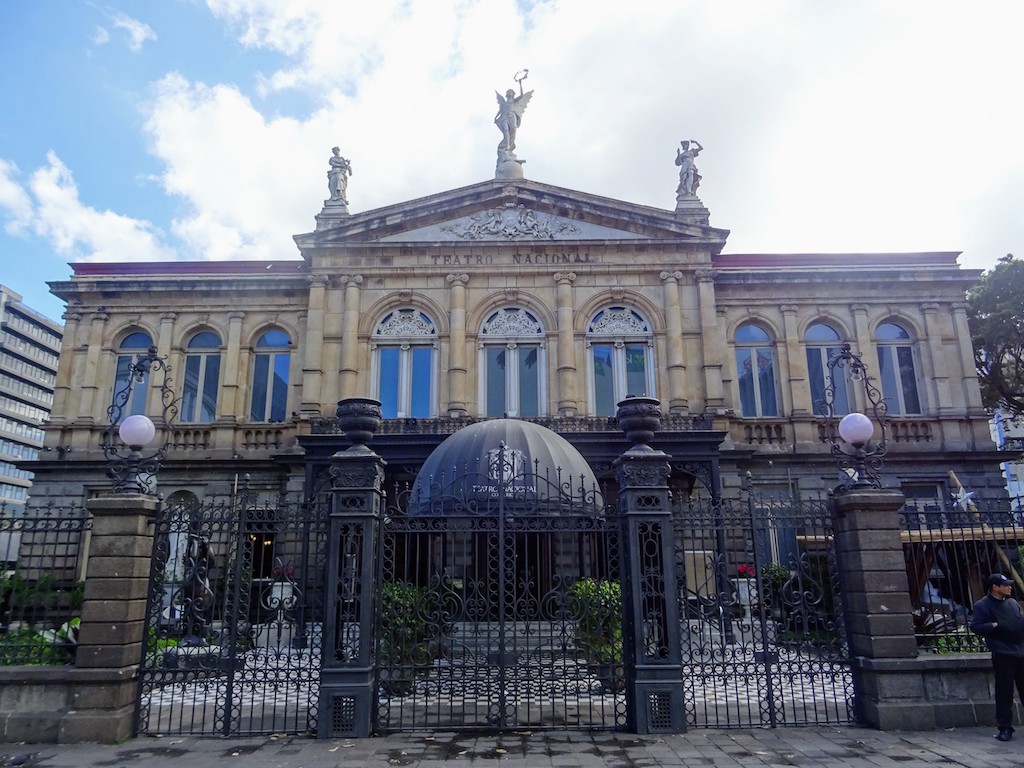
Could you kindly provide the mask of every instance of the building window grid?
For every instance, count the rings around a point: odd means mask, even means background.
[[[39,452],[37,448],[8,440],[4,439],[0,439],[0,454],[21,459],[34,460],[38,458]]]
[[[876,332],[876,343],[881,389],[888,413],[892,415],[919,415],[923,413],[917,378],[916,355],[911,335],[900,324],[891,321],[880,324]]]
[[[23,374],[27,377],[32,378],[44,383],[47,387],[53,387],[56,381],[56,377],[54,373],[5,352],[0,353],[0,364],[16,373]]]
[[[20,316],[15,314],[8,314],[7,318],[4,324],[22,334],[45,343],[49,343],[59,348],[63,334],[36,324],[31,322]]]
[[[756,323],[746,323],[738,328],[735,335],[735,355],[737,370],[737,383],[741,416],[746,417],[774,417],[779,415],[779,411],[776,378],[776,360],[773,340],[766,330]]]
[[[58,362],[58,356],[42,349],[30,343],[19,336],[8,333],[0,334],[0,344],[6,349],[16,352],[22,356],[31,358],[45,364],[49,369],[56,369]]]
[[[532,313],[522,307],[507,307],[490,314],[480,331],[480,406],[485,417],[511,417],[528,418],[546,415],[546,393],[544,385],[546,365],[546,354],[543,325]]]
[[[130,372],[139,354],[148,351],[153,345],[152,338],[148,333],[137,331],[131,333],[123,339],[118,349],[119,353],[116,360],[115,379],[111,400],[119,393],[126,391]],[[124,404],[121,413],[122,418],[132,415],[145,415],[149,386],[149,371],[146,370],[141,381],[133,382],[131,388],[130,401]]]
[[[825,323],[813,323],[808,328],[804,335],[808,373],[808,383],[811,396],[813,412],[817,415],[824,415],[824,398],[829,376],[828,362],[841,351],[842,337],[832,326]],[[838,380],[832,403],[834,415],[847,415],[850,411],[850,392],[845,368],[835,367],[834,372]]]
[[[655,396],[655,386],[653,357],[653,337],[648,322],[634,309],[623,306],[607,307],[596,313],[588,325],[586,342],[591,413],[600,416],[614,415],[618,402],[629,396]]]
[[[12,377],[6,374],[0,374],[0,389],[14,395],[23,395],[34,399],[41,402],[47,406],[52,405],[53,399],[53,393],[39,386],[23,380]]]
[[[262,334],[256,344],[253,367],[252,386],[252,394],[250,402],[250,420],[257,422],[280,423],[285,420],[287,413],[287,402],[291,356],[290,351],[290,337],[281,330],[271,330]]]
[[[375,327],[371,344],[373,359],[372,380],[376,389],[375,396],[381,401],[383,418],[429,418],[437,415],[437,331],[435,323],[428,315],[414,308],[402,308],[387,313]]]
[[[218,335],[210,331],[203,331],[194,335],[188,344],[185,358],[183,390],[180,417],[181,423],[212,423],[216,418],[216,409],[219,390],[221,359],[220,347],[222,343]]]
[[[0,432],[15,436],[22,436],[32,440],[42,441],[44,436],[43,430],[28,424],[10,419],[4,416],[0,415]]]
[[[33,476],[32,472],[18,468],[14,465],[0,460],[0,477],[18,480],[31,480]]]
[[[0,408],[16,416],[22,416],[36,422],[41,422],[46,420],[49,416],[49,412],[43,409],[32,406],[4,395],[0,395]]]

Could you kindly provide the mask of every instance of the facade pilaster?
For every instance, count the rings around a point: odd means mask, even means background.
[[[308,277],[309,287],[308,305],[305,337],[303,343],[303,368],[300,413],[306,417],[319,415],[322,401],[323,360],[325,306],[328,278],[326,274],[313,274]]]
[[[360,288],[364,278],[360,275],[343,275],[340,279],[345,288],[344,307],[342,317],[342,334],[340,370],[340,400],[357,396],[358,374],[358,326],[360,311]]]
[[[223,414],[233,421],[244,417],[245,407],[241,397],[242,389],[239,382],[239,371],[248,370],[248,360],[243,360],[241,345],[242,324],[246,314],[241,311],[233,311],[228,314],[228,334],[226,350],[226,362],[222,375],[223,381],[222,407],[228,412]]]
[[[957,347],[960,353],[964,384],[962,389],[965,394],[967,411],[971,415],[977,415],[984,412],[978,381],[977,371],[972,352],[971,334],[968,322],[966,301],[952,304],[954,331],[958,342]]]
[[[668,403],[670,412],[684,412],[688,410],[688,400],[686,396],[686,371],[682,333],[682,321],[680,305],[679,282],[683,276],[681,271],[662,271],[659,276],[662,282],[663,306],[666,318],[666,350],[669,393]]]
[[[466,345],[466,289],[469,279],[469,274],[450,274],[445,277],[449,287],[449,314],[450,336],[448,367],[448,418],[464,418],[467,414],[466,390],[467,376]]]
[[[722,371],[722,362],[728,354],[727,344],[718,321],[714,284],[714,271],[709,269],[700,269],[695,272],[698,286],[698,295],[701,324],[701,338],[703,350],[703,364],[706,393],[706,410],[720,410],[725,408],[725,404]]]
[[[868,318],[868,305],[861,303],[851,305],[851,309],[854,319],[854,329],[855,337],[853,341],[855,346],[854,353],[869,361],[878,358],[868,354],[872,351],[872,343]],[[854,387],[852,409],[863,413],[867,407],[863,387]]]
[[[783,329],[785,336],[786,361],[780,361],[780,368],[788,373],[788,394],[784,392],[784,400],[788,400],[792,415],[807,415],[813,412],[813,405],[808,384],[808,374],[805,355],[801,355],[801,349],[797,317],[798,305],[788,304],[780,306],[783,317]]]
[[[109,314],[101,311],[94,314],[91,320],[88,339],[88,345],[81,387],[79,416],[77,420],[90,424],[106,422],[106,406],[97,395],[99,387],[101,386],[100,373],[103,368],[103,344],[106,323],[109,319]],[[109,371],[111,382],[113,381],[113,372]],[[75,448],[85,448],[85,445],[76,445]]]
[[[577,371],[575,353],[573,320],[574,316],[574,297],[573,284],[577,277],[575,272],[555,273],[558,333],[557,358],[558,413],[561,416],[572,417],[578,414]]]
[[[78,337],[82,315],[77,312],[66,312],[63,318],[64,322],[63,340],[54,388],[54,399],[49,424],[55,427],[67,424],[67,415],[76,410],[70,407],[69,398],[73,372],[77,370],[80,344]]]

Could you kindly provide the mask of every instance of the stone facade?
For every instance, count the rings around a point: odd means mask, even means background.
[[[708,226],[706,210],[660,210],[524,180],[502,178],[363,213],[319,216],[316,231],[294,237],[302,257],[269,263],[234,262],[75,264],[73,278],[50,285],[70,305],[46,444],[65,459],[36,464],[39,497],[76,501],[107,488],[100,446],[121,359],[149,340],[172,368],[174,394],[182,398],[160,483],[163,494],[186,490],[199,496],[228,492],[241,474],[268,490],[302,487],[309,463],[323,462],[345,441],[329,424],[339,398],[369,396],[383,400],[392,420],[374,446],[393,465],[412,471],[444,436],[472,419],[504,415],[535,418],[569,436],[601,470],[626,446],[609,422],[608,405],[630,393],[660,398],[668,416],[657,446],[675,458],[673,473],[700,481],[674,485],[685,492],[732,493],[749,471],[756,487],[783,495],[824,490],[836,484],[836,471],[813,404],[827,352],[847,340],[863,358],[888,399],[892,419],[885,479],[888,487],[945,496],[949,469],[979,494],[1004,486],[975,376],[963,296],[980,272],[959,269],[956,253],[775,255],[722,253],[729,231]],[[851,390],[852,407],[863,407],[863,393]],[[156,392],[149,391],[147,410],[155,412]]]

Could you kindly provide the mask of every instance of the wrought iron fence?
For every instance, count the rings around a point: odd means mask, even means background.
[[[85,510],[77,506],[63,507],[48,506],[40,508],[0,505],[0,665],[62,665],[74,662],[84,585],[85,551],[91,519]]]
[[[1008,499],[982,499],[968,497],[952,504],[908,502],[901,513],[901,535],[916,637],[921,651],[933,653],[966,653],[986,650],[983,641],[967,629],[972,605],[986,593],[985,578],[992,573],[1003,573],[1015,581],[1017,599],[1024,597],[1024,576],[1022,572],[1022,550],[1024,543],[1024,513],[1012,509]]]

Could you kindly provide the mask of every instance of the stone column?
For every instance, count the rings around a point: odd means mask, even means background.
[[[323,738],[366,737],[371,734],[376,706],[374,613],[377,589],[378,531],[384,499],[382,487],[386,461],[365,445],[380,423],[380,402],[364,398],[352,398],[338,402],[338,422],[354,445],[332,456],[332,505],[329,523],[329,547],[325,601],[318,735]]]
[[[783,328],[785,336],[786,365],[782,368],[788,378],[785,397],[789,402],[792,414],[804,416],[813,413],[813,404],[811,400],[806,359],[806,355],[801,348],[799,332],[796,315],[798,309],[797,305],[787,304],[780,307],[783,314]],[[780,368],[784,363],[780,358]]]
[[[449,312],[450,340],[448,354],[448,418],[464,418],[467,414],[466,391],[467,372],[466,349],[466,288],[469,278],[469,274],[450,274],[445,278],[449,285]]]
[[[854,353],[859,355],[865,361],[870,371],[874,371],[873,375],[878,376],[877,354],[872,352],[873,347],[868,322],[868,305],[859,303],[851,305],[851,309],[854,319],[854,331],[855,337],[852,344]],[[865,393],[863,387],[855,387],[850,405],[852,410],[863,412],[867,409],[868,405],[865,398]]]
[[[679,292],[679,282],[683,276],[681,271],[661,271],[663,302],[666,318],[666,351],[669,392],[669,411],[674,412],[684,412],[688,410],[688,400],[686,396],[686,372],[682,333],[682,322]]]
[[[925,323],[925,337],[927,341],[928,359],[923,366],[931,377],[933,385],[929,394],[930,398],[934,398],[932,412],[945,417],[962,413],[962,409],[955,404],[951,394],[949,371],[944,362],[943,339],[949,336],[948,332],[943,326],[942,320],[939,315],[940,305],[933,302],[920,304]],[[956,449],[963,450],[966,446],[957,446]]]
[[[981,416],[985,412],[982,404],[976,366],[974,361],[970,330],[966,313],[967,305],[965,301],[952,304],[954,330],[963,373],[964,386],[959,389],[965,393],[967,410],[970,415]]]
[[[225,412],[222,417],[230,422],[234,422],[240,419],[247,420],[247,410],[241,396],[242,388],[239,382],[239,370],[246,371],[248,366],[242,362],[241,339],[242,323],[245,317],[245,313],[241,311],[234,311],[229,313],[228,337],[226,341],[225,360],[222,369],[223,384],[222,405]]]
[[[72,376],[77,366],[79,342],[77,336],[81,314],[76,312],[66,312],[63,318],[65,322],[59,362],[54,387],[54,399],[49,423],[52,427],[63,426],[67,424],[69,415],[74,409],[68,409],[68,398],[71,388]]]
[[[308,276],[309,288],[308,307],[305,337],[303,341],[304,353],[302,387],[300,414],[307,418],[320,415],[321,406],[323,370],[324,320],[326,289],[328,277],[322,273]]]
[[[102,355],[105,326],[110,314],[104,312],[97,312],[93,317],[89,329],[87,349],[80,393],[79,410],[75,421],[91,424],[107,422],[106,408],[109,404],[96,396],[100,385],[100,372],[102,368]],[[114,373],[111,369],[109,375],[110,384],[113,385]],[[84,449],[88,447],[84,444],[73,446],[77,449]]]
[[[694,272],[697,280],[701,328],[701,339],[703,350],[703,364],[706,393],[706,410],[720,410],[725,408],[722,374],[723,361],[728,352],[728,345],[719,328],[714,287],[714,271],[709,269],[701,269]]]
[[[342,333],[340,377],[340,387],[342,399],[354,397],[357,391],[358,379],[358,326],[360,311],[360,287],[364,278],[359,275],[343,275],[340,279],[345,288],[344,308],[342,318]]]
[[[560,416],[573,417],[577,415],[578,409],[577,386],[577,374],[573,326],[574,310],[573,283],[577,277],[575,273],[555,273],[557,310],[557,366],[558,412]]]
[[[126,739],[132,734],[136,703],[138,667],[141,661],[145,636],[145,617],[153,544],[153,532],[158,500],[149,495],[120,494],[103,496],[89,500],[88,508],[93,517],[78,645],[75,664],[77,671],[70,711],[62,718],[59,738],[61,742],[96,741],[112,742]]]
[[[911,663],[918,655],[913,625],[899,515],[904,499],[900,492],[869,489],[836,494],[833,503],[833,528],[843,594],[850,654],[854,661],[854,683],[861,716],[866,724],[884,730],[902,728],[935,728],[934,708],[926,702],[924,669]]]
[[[669,456],[646,445],[660,424],[660,404],[655,398],[635,397],[619,402],[617,421],[634,445],[615,461],[622,531],[623,661],[626,680],[627,726],[637,734],[678,733],[686,730],[682,680],[680,625],[670,495],[667,482],[670,471]]]

